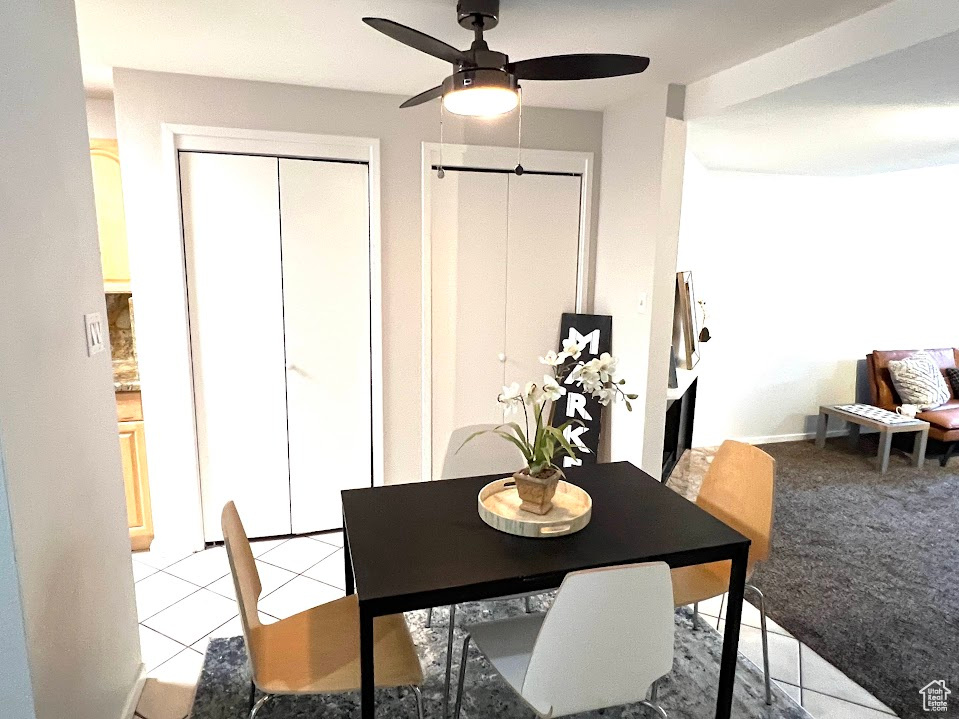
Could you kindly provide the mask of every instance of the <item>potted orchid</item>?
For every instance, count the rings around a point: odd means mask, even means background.
[[[551,369],[552,375],[545,374],[541,383],[530,381],[521,386],[516,382],[504,387],[498,399],[507,416],[522,412],[522,422],[509,421],[493,429],[476,432],[466,439],[464,445],[477,436],[491,432],[512,443],[520,450],[527,464],[513,475],[522,504],[521,509],[541,515],[549,512],[558,483],[564,476],[562,470],[553,461],[560,449],[575,459],[576,452],[568,433],[570,427],[581,421],[573,419],[558,426],[552,426],[552,405],[568,392],[564,385],[580,386],[583,392],[596,399],[604,406],[615,400],[623,399],[628,410],[633,410],[630,401],[637,398],[637,394],[627,394],[623,388],[625,381],[616,377],[616,361],[608,352],[588,361],[580,360],[584,346],[573,340],[566,340],[561,352],[550,351],[538,360]]]

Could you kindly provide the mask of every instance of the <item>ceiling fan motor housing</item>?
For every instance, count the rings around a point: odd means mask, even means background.
[[[499,0],[458,0],[457,7],[458,23],[466,29],[472,29],[477,16],[482,17],[482,28],[487,31],[497,26],[499,19]]]
[[[515,76],[501,69],[483,68],[468,68],[459,71],[446,78],[443,83],[443,94],[473,88],[498,88],[516,91],[519,86]]]

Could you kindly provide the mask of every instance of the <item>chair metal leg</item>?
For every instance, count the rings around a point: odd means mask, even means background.
[[[532,613],[531,604],[531,597],[527,595],[524,599],[525,605],[525,613],[528,614]]]
[[[699,617],[698,602],[693,603],[693,614],[692,631],[698,631],[699,627]]]
[[[259,711],[269,700],[273,698],[273,695],[269,694],[266,694],[256,702],[249,716],[249,719],[255,719],[256,715]]]
[[[459,672],[457,696],[454,713],[454,719],[459,719],[461,709],[464,690],[465,676],[471,635],[467,634],[462,647],[461,656],[461,662]],[[446,716],[444,712],[444,719]]]
[[[772,705],[772,700],[771,685],[769,663],[768,640],[767,626],[764,595],[758,588],[753,585],[747,584],[746,588],[754,592],[759,599],[759,603],[763,657],[763,663],[765,686],[765,700],[767,705]]]
[[[424,712],[422,694],[420,688],[415,685],[410,685],[410,689],[412,690],[416,703],[417,715],[418,719],[424,719]]]
[[[250,687],[250,691],[248,705],[248,711],[252,711],[254,706],[255,700],[255,695],[256,689],[255,684],[251,678]]]
[[[428,629],[432,627],[433,612],[433,608],[431,606],[428,610],[427,615],[425,626]]]
[[[641,700],[639,704],[652,710],[662,719],[668,719],[668,716],[664,709],[658,704],[658,692],[660,680],[656,680],[651,686],[650,692],[648,700]]]
[[[448,642],[447,649],[445,683],[442,715],[443,719],[447,719],[449,706],[453,648],[455,621],[455,615],[456,605],[450,605],[449,612]]]

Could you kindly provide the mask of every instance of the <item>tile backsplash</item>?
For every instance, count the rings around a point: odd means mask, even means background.
[[[106,293],[106,307],[112,355],[115,383],[126,385],[139,382],[135,341],[133,304],[132,293]]]

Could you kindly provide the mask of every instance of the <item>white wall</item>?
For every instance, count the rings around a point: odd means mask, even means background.
[[[702,347],[694,436],[696,446],[714,445],[729,437],[756,441],[797,439],[814,430],[813,419],[820,405],[855,401],[857,364],[871,350],[955,346],[959,338],[946,310],[951,286],[951,258],[959,245],[955,192],[959,179],[959,165],[859,177],[809,177],[709,171],[688,155],[678,270],[692,269],[698,298],[706,301],[712,339]]]
[[[86,107],[89,138],[117,138],[114,103],[111,97],[88,97],[86,99]]]
[[[105,311],[74,6],[70,0],[44,2],[0,4],[0,226],[3,232],[0,248],[0,468],[0,502],[9,506],[9,518],[0,510],[0,623],[3,633],[0,710],[4,717],[51,719],[119,719],[138,678],[140,659],[133,583],[117,437],[110,350],[87,358],[82,314]],[[28,661],[33,700],[25,693],[24,652]],[[15,619],[18,601],[18,592],[23,624]]]
[[[657,478],[661,475],[669,348],[671,332],[675,256],[678,239],[678,215],[683,173],[684,122],[667,118],[667,85],[651,84],[641,96],[606,110],[604,114],[603,154],[596,269],[595,312],[613,315],[613,351],[619,359],[619,373],[628,380],[628,391],[639,394],[632,413],[621,403],[614,405],[608,416],[605,452],[612,461],[629,460]],[[640,308],[640,295],[646,293],[647,304],[645,311]]]
[[[181,243],[176,222],[178,209],[161,142],[161,123],[373,137],[381,140],[381,191],[383,271],[385,483],[416,481],[421,477],[420,377],[421,335],[421,143],[439,140],[439,111],[437,103],[399,111],[402,97],[296,86],[116,69],[113,74],[133,287],[137,298],[137,345],[150,458],[151,492],[158,545],[177,540],[200,527],[200,514],[184,504],[184,498],[198,495]],[[529,148],[594,151],[599,172],[603,120],[601,113],[525,108],[523,138]],[[447,116],[445,141],[483,145],[515,145],[515,118],[467,122]],[[598,199],[598,183],[594,183],[594,208]]]

